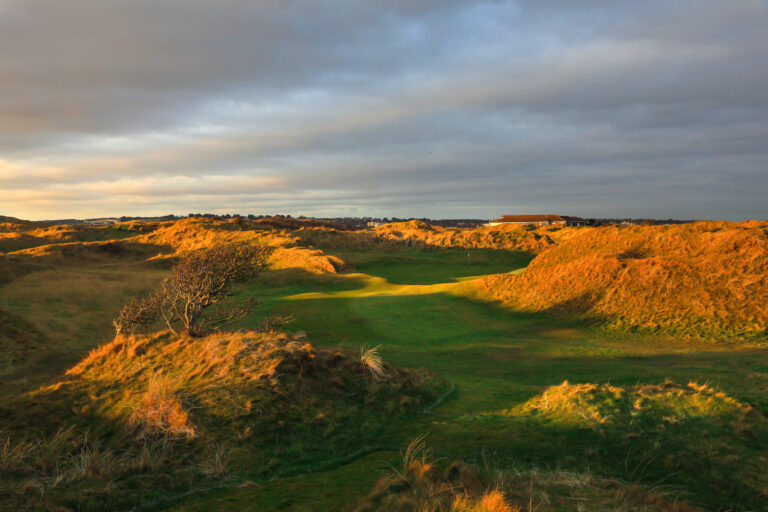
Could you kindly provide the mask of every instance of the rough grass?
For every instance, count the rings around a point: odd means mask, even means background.
[[[503,275],[486,278],[478,286],[490,297],[517,309],[552,313],[592,319],[610,327],[640,329],[651,331],[665,330],[693,336],[756,336],[764,339],[768,323],[768,223],[700,222],[673,226],[609,227],[588,230],[537,256],[524,273],[515,276]]]
[[[514,253],[531,255],[537,254],[563,240],[580,233],[580,229],[551,227],[534,229],[525,226],[505,225],[467,229],[430,226],[421,221],[416,220],[408,222],[390,223],[372,230],[346,231],[316,228],[306,228],[294,233],[306,244],[310,244],[325,250],[379,250],[384,249],[395,250],[410,247],[426,250],[453,248],[506,250]]]
[[[8,468],[4,477],[10,485],[40,476],[25,462],[37,456],[18,455],[44,443],[59,424],[71,425],[72,434],[92,440],[78,452],[67,449],[51,456],[50,466],[68,467],[66,475],[57,481],[47,472],[40,484],[49,486],[48,499],[36,501],[25,492],[7,491],[18,505],[40,510],[51,504],[69,506],[80,499],[65,484],[76,478],[78,492],[99,496],[98,500],[86,501],[88,510],[110,510],[119,503],[127,503],[160,490],[150,483],[139,493],[134,487],[137,479],[128,477],[146,455],[140,447],[171,446],[163,461],[163,470],[186,484],[236,475],[264,478],[333,457],[377,440],[435,398],[442,384],[423,372],[406,371],[381,363],[382,375],[374,381],[353,352],[334,349],[317,349],[300,336],[270,330],[219,334],[201,338],[175,337],[167,333],[144,336],[120,337],[98,348],[71,369],[61,381],[4,403],[0,418],[13,437],[0,452],[0,467]],[[108,499],[98,490],[105,486],[112,486]],[[141,463],[152,473],[152,463]]]
[[[305,247],[303,241],[290,229],[300,229],[291,224],[284,228],[264,222],[236,221],[201,218],[192,218],[175,221],[159,222],[128,222],[105,227],[76,226],[61,226],[39,227],[34,224],[13,224],[14,230],[0,233],[0,254],[0,272],[0,284],[37,270],[88,264],[124,264],[142,262],[163,263],[195,250],[207,248],[220,243],[245,242],[268,246],[274,248],[269,261],[272,270],[299,269],[315,274],[334,273],[347,269],[347,265],[338,257],[325,254],[321,250]]]
[[[377,482],[371,492],[354,507],[355,512],[507,512],[615,511],[636,512],[694,512],[700,510],[660,491],[614,480],[602,479],[588,473],[531,470],[523,471],[491,469],[487,466],[481,468],[458,461],[448,464],[429,455],[418,440],[406,450],[401,468],[394,467]]]
[[[276,228],[266,223],[243,221],[236,222],[202,218],[192,218],[162,223],[153,230],[137,238],[140,242],[171,247],[173,249],[163,257],[173,257],[194,250],[210,247],[215,244],[238,242],[248,242],[275,248],[270,259],[270,267],[276,270],[290,268],[300,268],[313,273],[334,273],[345,268],[344,262],[337,257],[325,255],[322,251],[299,246],[299,239],[288,230]]]
[[[685,387],[669,381],[661,385],[637,385],[628,389],[616,386],[587,383],[573,384],[566,382],[547,388],[543,393],[521,406],[522,410],[528,411],[534,415],[547,417],[562,424],[613,427],[620,425],[640,424],[659,421],[674,424],[694,418],[728,418],[741,420],[753,412],[752,408],[707,385],[690,382]]]
[[[171,379],[162,374],[158,374],[150,377],[147,388],[133,408],[128,420],[129,427],[136,430],[139,438],[154,437],[181,438],[192,439],[195,435],[195,430],[190,420],[189,415],[179,396],[178,387]]]
[[[768,459],[758,440],[768,437],[768,421],[761,411],[710,386],[693,382],[683,386],[668,380],[659,385],[641,384],[630,386],[586,383],[574,384],[567,382],[549,387],[533,398],[512,408],[483,415],[486,420],[507,419],[518,430],[570,443],[556,457],[570,453],[597,472],[615,476],[631,468],[626,476],[633,479],[639,478],[646,482],[661,482],[689,492],[693,499],[715,509],[755,510],[768,502]]]

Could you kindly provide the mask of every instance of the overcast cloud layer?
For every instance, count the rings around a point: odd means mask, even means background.
[[[560,213],[587,217],[768,218],[768,0],[625,1],[536,0],[516,2],[482,2],[435,0],[322,1],[151,0],[0,0],[0,214],[33,219],[200,212],[290,213],[295,215],[477,217],[508,213]]]

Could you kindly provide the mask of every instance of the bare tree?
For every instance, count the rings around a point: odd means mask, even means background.
[[[115,328],[115,337],[125,333],[130,333],[136,328],[154,323],[157,319],[159,315],[159,303],[156,295],[143,299],[133,298],[129,303],[125,305],[114,319],[112,323]]]
[[[160,313],[171,330],[177,333],[177,327],[192,336],[200,336],[210,329],[217,329],[240,320],[252,311],[257,304],[254,300],[227,306],[220,304],[224,299],[231,295],[234,284],[254,277],[266,268],[270,249],[243,243],[232,243],[193,253],[185,257],[173,268],[172,276],[164,281],[156,299],[160,305]],[[203,313],[213,305],[217,306],[203,319]]]

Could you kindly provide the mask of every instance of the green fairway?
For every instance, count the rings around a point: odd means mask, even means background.
[[[617,478],[639,480],[649,485],[666,484],[694,495],[695,500],[716,508],[739,502],[738,469],[724,462],[717,471],[735,473],[723,476],[723,488],[714,490],[695,481],[695,475],[675,474],[676,460],[655,463],[648,458],[661,457],[665,451],[648,443],[666,443],[666,449],[683,454],[697,434],[694,424],[675,427],[674,435],[629,441],[612,434],[519,418],[505,412],[540,393],[543,387],[570,381],[631,386],[638,383],[661,383],[666,378],[685,384],[691,381],[706,382],[736,397],[768,409],[768,352],[658,336],[621,335],[550,317],[509,311],[471,298],[465,277],[521,269],[526,259],[493,252],[480,253],[467,268],[465,251],[361,253],[354,262],[357,273],[278,287],[255,284],[242,293],[264,300],[259,316],[291,313],[296,319],[289,329],[305,331],[312,342],[319,345],[378,346],[386,362],[409,367],[424,367],[455,383],[455,393],[431,415],[421,414],[394,438],[381,440],[381,459],[390,460],[393,452],[421,433],[430,432],[428,444],[441,456],[476,461],[490,457],[498,467],[529,467],[586,469]],[[176,510],[222,510],[247,504],[255,510],[329,510],[335,507],[317,496],[314,489],[341,478],[345,480],[344,496],[362,496],[371,486],[370,474],[360,478],[360,463],[350,463],[324,473],[192,498]],[[765,454],[763,449],[737,452],[744,465]],[[290,491],[290,506],[278,507],[278,496]],[[754,506],[758,497],[744,495],[743,507]],[[377,453],[365,457],[367,467]]]

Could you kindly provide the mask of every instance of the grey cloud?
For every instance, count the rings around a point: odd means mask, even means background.
[[[108,213],[117,195],[139,213],[195,210],[262,209],[310,214],[368,213],[385,215],[484,216],[488,209],[567,210],[586,216],[767,217],[768,105],[768,7],[764,1],[609,2],[605,1],[444,2],[306,2],[100,1],[99,0],[0,2],[0,210],[29,217],[72,216],[71,208]],[[242,187],[250,178],[260,186]]]

